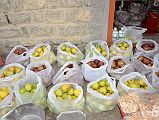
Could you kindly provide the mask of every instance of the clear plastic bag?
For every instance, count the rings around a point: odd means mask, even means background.
[[[81,67],[75,62],[74,61],[70,61],[66,63],[65,63],[55,75],[53,78],[52,82],[54,85],[58,83],[66,81],[74,83],[76,83],[82,86],[84,81],[83,78]],[[72,64],[73,66],[72,68],[66,67],[69,65]]]
[[[30,55],[30,62],[35,62],[46,61],[50,61],[50,54],[51,46],[49,44],[45,43],[46,44],[42,43],[35,46],[35,47],[31,49],[29,53]],[[47,48],[42,56],[38,57],[34,57],[32,54],[34,53],[37,48],[42,47],[42,46],[46,46]]]
[[[56,114],[60,114],[62,112],[73,111],[77,111],[82,110],[84,109],[84,105],[85,101],[83,94],[83,90],[82,87],[74,83],[67,82],[64,82],[57,84],[51,88],[48,94],[48,98],[47,103],[48,101],[48,106],[51,112],[54,112]],[[73,85],[74,88],[80,90],[81,92],[78,98],[74,100],[57,100],[55,93],[54,95],[55,90],[56,90],[62,86],[64,84],[69,84]]]
[[[91,50],[92,52],[92,50],[97,52],[102,56],[104,57],[96,48],[95,46],[96,44],[101,46],[106,52],[106,58],[109,59],[109,50],[108,46],[106,42],[101,40],[95,40],[97,41],[92,41],[87,44],[85,48],[86,54],[85,52],[86,56]]]
[[[130,40],[134,43],[136,43],[141,40],[142,40],[143,36],[142,34],[146,32],[148,30],[145,28],[133,26],[124,26],[125,34],[125,38]]]
[[[91,113],[99,113],[105,111],[111,110],[117,105],[117,101],[119,97],[118,92],[118,90],[116,88],[116,83],[114,79],[113,81],[111,77],[110,77],[106,74],[102,77],[101,77],[98,79],[94,81],[89,83],[87,86],[86,104],[86,106],[87,110]],[[110,86],[114,92],[114,93],[109,96],[105,96],[101,94],[90,88],[91,85],[100,81],[101,80],[105,80],[105,79],[107,80],[110,85]]]
[[[152,87],[145,76],[145,75],[142,74],[137,72],[132,72],[132,73],[122,76],[119,80],[118,86],[117,87],[119,91],[120,95],[126,94],[130,92],[131,91],[138,91],[142,93],[153,93],[154,91],[153,87]],[[132,79],[139,79],[137,78],[141,78],[148,87],[147,86],[147,90],[145,90],[138,88],[131,88],[126,85],[125,82]]]
[[[131,59],[131,61],[134,67],[137,71],[138,72],[143,73],[141,74],[147,75],[151,73],[153,68],[156,68],[156,65],[154,64],[154,60],[147,54],[141,52],[137,52]],[[139,56],[145,56],[145,57],[150,59],[151,61],[152,59],[153,65],[154,66],[148,66],[145,64],[144,64],[139,60],[138,59]]]
[[[27,71],[26,75],[27,76],[22,79],[16,82],[14,86],[14,91],[16,98],[16,104],[19,105],[28,103],[32,103],[37,104],[44,108],[46,108],[46,102],[47,104],[46,98],[47,92],[46,94],[46,89],[42,83],[40,77],[35,74],[35,73],[31,71]],[[23,86],[24,88],[25,83],[26,84],[28,83],[37,83],[37,87],[34,94],[33,95],[31,94],[20,94],[19,91]]]
[[[40,62],[30,63],[27,67],[26,71],[30,71],[32,68],[37,67],[44,65],[45,65],[46,69],[42,70],[38,72],[35,72],[37,75],[41,77],[42,83],[45,84],[43,85],[47,87],[47,86],[51,84],[51,81],[55,73],[55,71],[52,67],[48,61],[42,61]]]
[[[29,50],[25,47],[21,45],[18,45],[14,47],[10,52],[6,58],[5,64],[15,63],[19,63],[25,66],[30,62],[29,55]],[[25,49],[25,52],[20,55],[15,54],[14,51],[19,48],[21,48]]]
[[[10,85],[14,86],[14,83],[18,80],[24,77],[25,75],[25,67],[20,64],[16,63],[12,63],[10,64],[9,64],[3,67],[0,71],[0,75],[2,75],[3,72],[7,69],[13,66],[16,66],[22,68],[22,71],[19,73],[3,78],[0,78],[0,81],[9,83]]]
[[[136,51],[139,52],[143,52],[152,56],[152,57],[159,52],[159,47],[157,43],[158,42],[156,42],[153,40],[151,40],[143,39],[139,41],[136,45]],[[153,43],[155,46],[153,50],[145,51],[141,46],[146,43]]]
[[[85,60],[80,61],[83,63],[81,67],[82,67],[82,73],[85,79],[85,80],[89,81],[93,81],[97,79],[106,74],[106,69],[108,65],[108,60],[99,54],[95,51],[92,51],[88,53],[85,59]],[[92,68],[90,65],[86,64],[90,61],[96,60],[94,59],[97,59],[105,63],[104,64],[104,65],[98,68]]]
[[[133,54],[132,48],[133,49],[132,41],[124,39],[120,39],[116,41],[115,41],[111,47],[110,48],[110,57],[115,56],[120,56],[131,57]],[[128,43],[129,47],[127,50],[122,50],[116,45],[119,43],[124,43],[122,42]]]
[[[117,80],[118,80],[124,75],[128,74],[132,72],[134,72],[134,68],[132,64],[130,62],[128,58],[123,56],[113,56],[115,57],[111,57],[111,58],[108,65],[107,70],[109,74]],[[118,69],[113,70],[111,67],[114,60],[118,60],[116,59],[121,59],[127,64],[123,67]]]
[[[61,44],[60,44],[57,49],[57,61],[59,66],[63,65],[64,64],[69,61],[74,61],[78,63],[84,58],[84,56],[82,52],[74,45],[69,42],[65,42]],[[74,55],[70,53],[67,53],[61,50],[61,47],[64,45],[68,46],[72,48],[72,47],[77,49],[77,53]]]

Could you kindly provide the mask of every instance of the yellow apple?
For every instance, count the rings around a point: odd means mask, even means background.
[[[74,89],[74,95],[78,97],[80,95],[81,91],[76,89],[75,91]]]
[[[71,86],[69,85],[71,84],[65,84],[61,86],[61,90],[64,92],[68,92]]]
[[[95,90],[97,90],[99,87],[99,83],[93,83],[95,84],[91,85],[91,88]]]
[[[55,92],[55,95],[59,97],[63,96],[62,95],[62,90],[61,89],[57,89]]]
[[[72,48],[71,51],[72,54],[76,54],[77,53],[77,49],[76,48]]]

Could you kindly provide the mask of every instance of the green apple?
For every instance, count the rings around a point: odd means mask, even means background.
[[[7,77],[8,76],[14,75],[14,71],[8,71],[7,73]]]
[[[72,98],[73,100],[77,99],[77,96],[73,95]]]
[[[66,51],[67,53],[71,53],[71,48],[70,47],[66,47]]]
[[[20,94],[24,94],[26,92],[25,88],[21,88],[19,91]]]
[[[61,89],[57,89],[55,92],[55,95],[59,97],[63,96],[62,95],[62,90]]]
[[[71,87],[67,94],[69,95],[73,95],[74,93],[74,89],[72,88]]]
[[[64,51],[66,50],[66,46],[64,44],[62,47],[61,45],[61,50]]]
[[[36,90],[37,89],[33,89],[31,92],[31,94],[34,94]]]
[[[107,53],[104,49],[101,54],[105,57],[107,56]]]
[[[106,87],[101,87],[99,90],[100,93],[104,95],[104,93],[105,95],[107,91]]]
[[[91,85],[91,88],[95,90],[97,90],[99,87],[99,83],[93,83],[95,84]]]
[[[24,86],[26,90],[26,91],[30,92],[32,89],[32,84],[28,83],[26,84],[24,85],[26,86]]]
[[[35,90],[37,88],[37,84],[35,83],[33,83],[32,86]]]
[[[76,48],[72,48],[71,51],[72,54],[76,54],[77,53],[77,49]]]

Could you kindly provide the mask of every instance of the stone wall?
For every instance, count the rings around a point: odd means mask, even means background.
[[[57,45],[64,41],[69,41],[77,45],[84,45],[91,40],[104,39],[103,36],[107,36],[102,34],[106,26],[105,19],[105,6],[107,1],[109,4],[109,0],[0,0],[0,50],[0,54],[4,54],[8,52],[12,47],[18,44],[21,44],[25,46],[31,46],[41,42],[47,42],[54,45],[53,49],[56,49]]]

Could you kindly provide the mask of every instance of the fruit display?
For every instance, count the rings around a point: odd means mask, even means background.
[[[121,59],[115,59],[117,60],[113,60],[111,67],[113,69],[118,69],[123,67],[127,64]]]
[[[99,53],[100,52],[105,58],[107,56],[107,52],[104,47],[103,48],[100,44],[96,44],[95,46]]]
[[[116,43],[116,46],[122,50],[128,50],[129,48],[129,44],[126,42],[118,42],[120,43]]]
[[[0,88],[0,102],[10,94],[10,91],[8,87],[4,86]]]
[[[38,67],[34,67],[30,69],[35,72],[39,72],[46,69],[46,66],[45,65],[41,65]]]
[[[39,57],[43,55],[47,49],[47,46],[44,45],[40,47],[35,50],[32,55],[34,57]]]
[[[75,55],[78,51],[77,50],[75,47],[70,47],[66,45],[62,45],[61,48],[61,50],[67,53]]]
[[[92,61],[89,61],[87,64],[91,66],[93,68],[99,68],[104,65],[104,62],[97,59],[96,59]]]
[[[25,87],[20,88],[19,93],[22,94],[34,94],[37,88],[37,83],[28,83],[23,86]]]
[[[153,43],[145,43],[144,45],[143,43],[141,47],[146,51],[149,51],[154,49],[155,48],[155,44]]]
[[[12,66],[3,71],[3,73],[2,73],[0,78],[4,78],[7,77],[20,73],[23,69],[20,67],[16,66]]]
[[[102,80],[98,82],[91,85],[91,88],[97,92],[103,95],[108,96],[109,96],[114,93],[114,92],[111,87],[107,80]]]
[[[126,85],[131,88],[138,88],[142,89],[147,90],[148,88],[147,84],[140,78],[136,79],[127,80],[125,83],[124,81],[125,85]]]
[[[66,84],[62,85],[59,89],[55,90],[54,94],[56,95],[57,100],[76,100],[79,96],[81,94],[81,90],[80,90],[73,88],[71,84]]]
[[[26,50],[23,48],[18,48],[13,52],[18,55],[19,55],[23,54]]]
[[[139,60],[144,64],[151,67],[153,66],[153,62],[150,58],[143,56],[139,56],[137,59]]]

